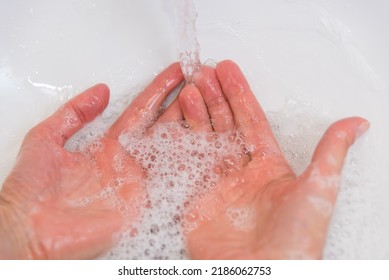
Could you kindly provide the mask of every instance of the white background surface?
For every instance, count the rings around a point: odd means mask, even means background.
[[[303,169],[319,136],[331,121],[352,115],[359,115],[369,119],[372,125],[367,135],[353,147],[345,168],[343,183],[325,254],[325,258],[389,258],[387,222],[389,218],[387,206],[389,199],[387,172],[388,168],[389,135],[388,126],[389,41],[389,2],[382,0],[341,0],[337,1],[269,0],[212,1],[199,0],[195,2],[198,12],[197,26],[202,61],[231,58],[241,66],[263,107],[269,114],[284,149],[290,151],[287,155],[298,173]],[[47,0],[25,1],[0,0],[0,183],[5,178],[11,168],[24,134],[34,125],[46,117],[70,97],[98,82],[106,82],[111,88],[112,100],[109,110],[144,86],[163,68],[177,59],[174,13],[174,0],[127,1],[123,0],[109,1],[51,1]],[[292,141],[285,141],[290,136]]]

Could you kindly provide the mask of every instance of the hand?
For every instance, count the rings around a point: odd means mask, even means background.
[[[364,119],[356,117],[341,120],[331,125],[318,144],[310,165],[302,175],[296,176],[284,158],[263,112],[243,75],[237,66],[232,61],[225,61],[218,64],[215,71],[205,67],[202,72],[195,77],[195,83],[198,89],[192,89],[196,98],[192,98],[192,103],[189,107],[189,98],[181,97],[183,113],[193,128],[206,131],[241,133],[244,139],[243,159],[235,162],[227,161],[220,165],[222,175],[214,191],[205,192],[205,196],[191,203],[193,207],[191,217],[197,225],[196,229],[190,232],[187,237],[189,256],[196,259],[312,259],[321,258],[331,216],[339,187],[339,181],[342,168],[347,151],[357,137],[368,129],[369,123]]]
[[[92,200],[87,203],[76,206],[82,198],[96,196],[107,186],[117,187],[119,197],[135,208],[142,191],[139,185],[145,171],[124,150],[118,141],[118,136],[124,131],[135,129],[144,130],[154,123],[165,97],[184,79],[178,64],[173,64],[158,76],[131,104],[100,141],[100,146],[93,145],[84,153],[72,153],[63,148],[66,141],[86,123],[91,121],[106,108],[109,98],[109,89],[103,84],[92,87],[70,101],[50,117],[31,130],[25,138],[20,150],[16,164],[11,173],[6,180],[0,193],[0,258],[13,259],[42,258],[53,259],[65,259],[94,258],[106,250],[111,246],[113,233],[119,230],[122,224],[123,216],[116,210],[99,199]],[[177,101],[160,119],[169,119],[180,113]],[[129,220],[136,217],[136,211],[132,211]],[[114,165],[119,160],[121,165]]]

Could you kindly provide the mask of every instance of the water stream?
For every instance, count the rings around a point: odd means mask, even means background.
[[[197,12],[193,0],[176,0],[175,3],[176,27],[177,29],[177,47],[179,55],[181,67],[187,82],[191,82],[193,77],[194,73],[199,70],[201,66],[200,57],[200,46],[198,42],[196,30],[196,26]]]

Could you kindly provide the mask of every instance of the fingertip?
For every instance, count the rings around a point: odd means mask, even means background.
[[[363,120],[359,125],[356,131],[356,137],[358,138],[362,135],[369,129],[371,124],[370,123],[369,121],[365,120]]]
[[[195,85],[191,84],[186,84],[179,95],[179,101],[184,111],[192,111],[194,107],[198,107],[199,101],[203,102],[201,94]]]
[[[148,98],[156,94],[162,93],[161,98],[164,98],[161,101],[166,97],[166,94],[170,93],[176,86],[184,80],[184,76],[179,63],[177,62],[171,64],[166,68],[162,72],[156,76],[149,86],[143,91],[139,97],[133,101],[141,100],[143,101]]]
[[[96,93],[100,94],[101,95],[108,95],[108,98],[110,94],[110,90],[107,84],[103,83],[99,83],[90,88],[94,88]]]
[[[312,159],[312,163],[317,163],[318,165],[325,174],[340,174],[348,151],[350,147],[355,141],[360,136],[368,130],[370,124],[366,119],[359,117],[350,117],[337,121],[330,126],[324,134],[316,148]]]
[[[212,130],[208,113],[207,108],[205,104],[202,96],[200,92],[197,87],[192,84],[189,84],[184,87],[179,96],[179,102],[181,106],[183,114],[190,127],[195,130],[204,130],[208,131]]]
[[[109,103],[110,93],[109,87],[105,84],[101,83],[93,86],[88,89],[81,94],[70,101],[73,108],[80,117],[83,122],[88,122],[93,120],[98,114],[102,113]]]
[[[103,83],[100,83],[94,86],[95,90],[95,96],[102,102],[98,103],[101,105],[100,111],[101,109],[101,112],[106,108],[109,102],[110,96],[110,91],[109,86]]]
[[[223,89],[223,91],[227,97],[227,99],[229,98],[234,94],[250,91],[250,87],[241,69],[236,63],[231,60],[224,60],[217,65],[216,70],[217,77]]]
[[[225,60],[224,60],[218,63],[216,67],[217,70],[222,70],[226,68],[234,67],[235,68],[239,68],[237,64],[232,60],[231,59],[227,59]]]
[[[173,62],[169,67],[172,67],[181,69],[180,62],[176,61],[177,62]]]
[[[160,114],[161,108],[168,97],[184,79],[179,63],[173,63],[155,77],[151,83],[136,97],[111,127],[107,133],[108,137],[116,138],[124,131],[132,130],[136,127],[139,131],[145,129],[154,123]]]
[[[183,79],[184,77],[184,75],[182,71],[181,66],[179,62],[175,62],[171,64],[168,68],[169,69],[179,78]]]
[[[366,132],[369,128],[371,123],[367,120],[363,118],[356,116],[354,117],[350,117],[339,120],[334,123],[328,128],[327,132],[330,134],[334,132],[338,138],[342,138],[341,136],[342,132],[348,143],[350,145],[354,143],[356,139]]]
[[[227,59],[228,60],[224,60],[217,64],[216,68],[216,72],[219,79],[220,80],[226,79],[227,78],[231,76],[243,76],[243,74],[240,68],[237,63],[236,64],[233,60]]]

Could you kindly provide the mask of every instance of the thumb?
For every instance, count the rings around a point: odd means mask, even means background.
[[[368,130],[370,123],[365,119],[358,117],[351,117],[349,118],[343,119],[336,122],[329,127],[321,139],[315,151],[312,159],[312,163],[318,166],[323,174],[334,175],[340,175],[349,147],[353,144],[358,137]]]
[[[311,182],[314,189],[320,192],[325,191],[321,194],[325,196],[329,195],[330,200],[335,201],[339,183],[339,179],[349,147],[354,143],[354,141],[368,129],[370,125],[368,121],[359,117],[352,117],[340,120],[331,125],[324,134],[316,148],[310,165],[302,176],[307,181]]]
[[[109,88],[104,84],[97,84],[72,99],[63,106],[51,116],[39,124],[30,131],[29,136],[41,137],[41,138],[45,137],[50,139],[61,146],[63,146],[70,137],[84,126],[84,124],[91,121],[105,109],[108,104],[109,98]]]
[[[299,202],[299,207],[303,213],[306,213],[303,220],[305,232],[309,233],[304,236],[310,236],[311,244],[311,248],[316,257],[321,257],[326,238],[326,234],[335,203],[340,182],[340,176],[346,155],[349,148],[359,136],[365,132],[369,127],[369,122],[364,119],[357,117],[352,117],[335,122],[329,127],[319,142],[313,156],[311,164],[305,172],[299,177],[300,183],[297,194],[301,199]]]

